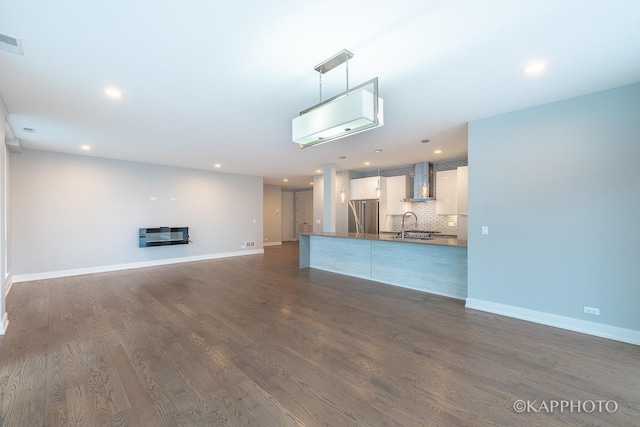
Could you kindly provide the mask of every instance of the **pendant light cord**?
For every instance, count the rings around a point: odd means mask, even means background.
[[[346,90],[348,93],[349,89],[349,68],[348,64],[349,64],[348,58],[345,63],[346,67]]]

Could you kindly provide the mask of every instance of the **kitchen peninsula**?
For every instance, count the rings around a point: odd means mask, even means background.
[[[436,237],[428,240],[408,239],[402,240],[390,234],[371,234],[311,232],[299,234],[300,269],[309,267],[376,281],[393,285],[465,300],[467,294],[467,241],[463,240]]]

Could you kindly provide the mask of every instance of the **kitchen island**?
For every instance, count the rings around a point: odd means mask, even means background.
[[[422,291],[465,300],[467,293],[467,242],[462,240],[436,237],[428,240],[416,239],[408,239],[402,240],[390,234],[369,234],[311,232],[299,234],[300,269],[310,267]]]

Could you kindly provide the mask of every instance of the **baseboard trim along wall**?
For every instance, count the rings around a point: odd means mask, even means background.
[[[282,242],[280,241],[276,241],[278,242],[264,242],[263,245],[264,247],[273,246],[282,245]]]
[[[11,275],[7,275],[9,276],[5,279],[4,288],[4,297],[6,298],[13,284],[13,279]]]
[[[8,318],[8,314],[5,312],[2,318],[2,322],[0,324],[0,335],[4,335],[6,333],[8,326],[9,322]]]
[[[471,298],[467,298],[465,307],[468,308],[487,312],[554,327],[595,336],[614,340],[631,344],[640,345],[640,331],[613,326],[566,317],[533,310],[475,299]]]
[[[220,253],[197,256],[174,258],[132,263],[102,266],[67,270],[63,270],[30,274],[18,275],[13,275],[13,283],[74,276],[130,269],[149,267],[206,260],[260,254],[264,253],[264,249],[256,249],[245,251]]]

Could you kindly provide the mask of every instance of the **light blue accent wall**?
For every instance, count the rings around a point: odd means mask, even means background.
[[[640,330],[640,212],[640,84],[628,86],[471,122],[469,126],[469,193],[468,298],[490,302],[634,330]],[[600,308],[600,316],[583,314],[583,306]],[[489,235],[481,235],[482,225],[489,226]]]

